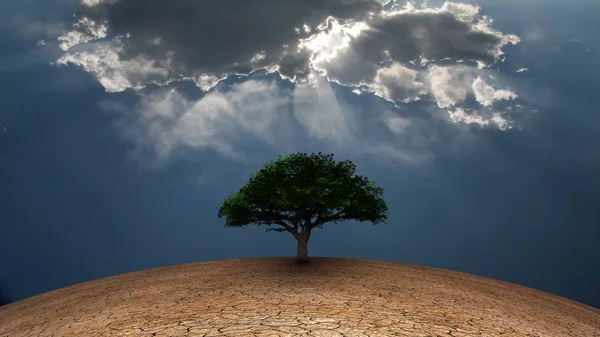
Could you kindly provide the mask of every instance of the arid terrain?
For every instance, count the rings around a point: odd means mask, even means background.
[[[533,336],[548,337],[585,336],[600,337],[600,310],[560,297],[525,287],[488,278],[435,268],[371,260],[313,257],[308,265],[296,265],[293,258],[276,257],[213,261],[157,268],[124,274],[70,286],[0,307],[0,337],[43,336],[274,336],[370,337],[379,336]]]

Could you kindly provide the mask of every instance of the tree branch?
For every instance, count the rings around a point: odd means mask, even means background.
[[[268,209],[263,209],[261,213],[259,210],[257,217],[260,217],[261,215],[266,216],[265,222],[268,226],[272,225],[269,222],[280,225],[288,231],[292,233],[298,233],[297,228],[297,224],[287,216],[283,216],[278,210]],[[284,220],[291,222],[293,226],[288,224]]]
[[[282,226],[287,230],[294,234],[296,234],[298,233],[296,228],[295,228],[296,226],[293,227],[287,224],[281,219],[278,219],[276,220],[277,224],[278,224]]]
[[[336,213],[330,216],[321,218],[320,215],[315,222],[315,223],[311,225],[311,229],[316,227],[317,225],[332,221],[336,219],[336,217],[339,217],[344,211],[345,210],[341,210]]]

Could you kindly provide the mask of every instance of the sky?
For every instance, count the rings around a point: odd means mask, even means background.
[[[387,224],[348,222],[326,225],[311,235],[308,255],[383,260],[449,269],[521,284],[600,308],[600,134],[600,30],[593,29],[600,14],[598,1],[471,0],[466,2],[361,0],[158,1],[130,0],[9,0],[0,2],[0,283],[0,305],[66,286],[126,272],[175,264],[250,257],[295,256],[295,240],[290,233],[265,232],[263,227],[227,228],[216,213],[226,197],[239,189],[262,165],[282,155],[298,152],[333,153],[336,160],[353,160],[358,172],[381,186],[389,209]]]

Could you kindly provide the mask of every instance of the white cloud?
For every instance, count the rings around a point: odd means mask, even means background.
[[[449,108],[461,103],[464,101],[471,90],[471,85],[475,76],[473,69],[469,67],[460,65],[452,66],[440,66],[434,65],[429,67],[428,81],[430,91],[437,103],[438,107],[443,108]]]
[[[501,130],[506,130],[511,129],[514,127],[513,123],[506,119],[502,114],[498,113],[492,113],[490,118],[486,118],[478,114],[474,111],[468,111],[464,109],[459,108],[448,110],[450,120],[456,123],[475,124],[484,127],[494,126]]]
[[[417,8],[409,3],[405,8],[384,12],[363,24],[351,23],[341,23],[334,19],[329,19],[329,29],[324,30],[306,39],[302,44],[314,53],[311,63],[312,68],[326,74],[329,79],[341,84],[350,86],[365,85],[372,88],[376,94],[390,100],[413,100],[427,93],[422,83],[417,80],[418,72],[403,65],[417,59],[420,65],[425,65],[437,59],[473,59],[477,62],[478,68],[482,69],[490,62],[497,59],[503,54],[501,48],[506,44],[519,42],[518,36],[505,35],[490,28],[492,21],[486,17],[479,17],[479,7],[466,4],[447,2],[440,8]],[[489,40],[481,45],[471,44],[471,40]],[[447,36],[447,31],[454,32]],[[443,101],[443,106],[450,104]],[[468,90],[461,87],[462,92]],[[467,38],[472,33],[473,38]]]
[[[427,82],[429,86],[429,90],[439,108],[446,109],[450,115],[450,119],[455,122],[461,122],[469,124],[475,123],[484,126],[492,124],[503,130],[511,127],[511,125],[502,112],[493,112],[489,110],[497,100],[510,100],[517,99],[518,95],[510,90],[502,89],[497,89],[483,80],[481,70],[461,65],[445,66],[440,66],[434,65],[429,67]],[[469,95],[472,95],[482,108],[477,110],[470,110],[469,114],[465,114],[465,109],[460,106],[468,99]],[[491,79],[497,79],[497,75],[487,75]]]
[[[404,100],[413,100],[428,93],[428,91],[424,83],[419,80],[419,72],[408,68],[398,63],[395,63],[388,67],[378,69],[374,82],[368,85],[377,95],[391,101]]]
[[[490,122],[486,120],[480,116],[475,114],[471,114],[467,113],[464,109],[460,108],[456,108],[452,110],[448,110],[449,115],[451,120],[456,123],[461,122],[468,124],[477,124],[481,126],[487,126]]]
[[[58,37],[59,45],[62,50],[66,51],[74,46],[86,43],[107,37],[107,31],[108,27],[103,23],[98,23],[86,17],[84,17],[74,24],[75,29],[70,31],[65,34]]]
[[[197,77],[194,81],[198,87],[204,91],[208,91],[209,90],[219,83],[220,81],[225,79],[227,77],[220,77],[212,75],[202,74],[201,75]]]
[[[497,90],[493,87],[487,84],[481,77],[477,77],[473,83],[472,86],[473,91],[478,102],[485,107],[491,106],[495,101],[500,100],[509,100],[518,98],[517,94],[508,90]]]
[[[427,155],[421,153],[417,153],[404,151],[392,145],[388,144],[369,144],[369,146],[366,146],[357,150],[358,153],[365,154],[375,155],[377,157],[383,158],[394,161],[395,163],[402,162],[400,163],[415,165],[421,163],[427,159]]]
[[[148,83],[157,83],[164,84],[169,82],[168,59],[160,65],[158,62],[146,59],[142,55],[132,60],[120,60],[120,47],[110,43],[96,44],[93,49],[75,52],[67,53],[57,60],[55,64],[64,65],[73,64],[94,75],[103,86],[107,92],[118,92],[123,91],[129,88],[141,88]]]
[[[357,53],[350,45],[352,39],[358,36],[362,30],[368,27],[363,23],[355,23],[343,24],[332,18],[328,18],[329,29],[324,28],[317,33],[301,41],[298,48],[303,48],[309,50],[312,55],[310,65],[312,69],[327,76],[328,79],[344,84],[359,84],[375,74],[376,66]]]
[[[500,130],[505,130],[510,129],[514,126],[500,114],[498,113],[494,113],[491,119],[492,122],[497,125]]]
[[[407,129],[410,124],[410,120],[397,115],[395,115],[385,114],[381,116],[383,121],[392,132],[396,134],[401,134]]]
[[[442,6],[440,10],[450,12],[452,13],[461,20],[468,22],[473,22],[477,18],[479,13],[481,9],[479,6],[475,5],[459,3],[452,2],[446,1]]]
[[[119,1],[120,0],[81,0],[81,4],[84,6],[91,7],[96,6],[102,4],[113,4]]]
[[[515,71],[517,72],[517,73],[529,71],[529,69],[527,68],[521,68]]]

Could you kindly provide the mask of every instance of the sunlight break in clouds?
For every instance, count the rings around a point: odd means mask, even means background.
[[[504,46],[520,42],[519,37],[493,30],[491,18],[480,15],[480,7],[468,4],[445,2],[440,8],[429,8],[424,2],[419,8],[411,3],[365,0],[335,0],[282,2],[278,0],[263,0],[256,2],[232,0],[225,6],[216,2],[178,0],[149,2],[141,0],[82,0],[78,18],[71,31],[58,38],[64,53],[55,63],[59,65],[73,65],[93,74],[109,93],[142,89],[151,84],[163,86],[181,81],[193,81],[200,89],[208,93],[190,116],[225,115],[240,114],[240,119],[250,116],[236,110],[243,107],[235,105],[212,105],[233,98],[224,93],[217,95],[213,89],[219,82],[231,75],[247,75],[260,69],[277,74],[296,86],[292,97],[284,98],[296,107],[295,119],[304,126],[311,137],[341,144],[351,139],[352,129],[351,116],[331,91],[329,83],[336,83],[358,94],[371,94],[396,104],[418,101],[431,102],[440,109],[446,110],[452,121],[506,129],[512,125],[497,102],[518,99],[517,94],[488,79],[491,65],[502,61]],[[178,144],[194,147],[213,146],[206,138],[184,137],[184,132],[197,133],[191,123],[206,123],[205,117],[192,118],[188,116],[183,123],[179,116],[174,123],[182,123],[175,134],[156,150],[166,154]],[[475,109],[463,106],[471,96],[480,105]],[[176,97],[176,91],[171,96],[159,95],[153,99]],[[276,109],[273,105],[263,100],[266,109]],[[250,92],[237,87],[239,96]],[[204,134],[213,134],[207,128],[202,128]],[[198,109],[208,109],[212,112],[200,113]],[[244,104],[255,104],[247,97]],[[259,132],[268,133],[270,128]]]

